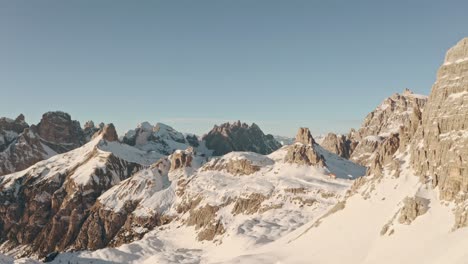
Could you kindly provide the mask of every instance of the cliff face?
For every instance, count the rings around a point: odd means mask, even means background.
[[[433,185],[439,187],[441,198],[449,200],[459,198],[465,201],[468,190],[468,38],[465,38],[447,52],[444,63],[439,69],[436,82],[433,86],[428,103],[422,115],[422,124],[418,129],[412,144],[412,164],[417,174],[424,178],[432,178]]]

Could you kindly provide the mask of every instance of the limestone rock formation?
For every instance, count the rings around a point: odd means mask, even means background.
[[[381,143],[392,134],[399,133],[403,127],[409,130],[404,132],[412,134],[419,124],[421,115],[427,102],[427,97],[422,95],[415,94],[407,88],[401,94],[397,93],[384,100],[376,109],[367,115],[361,127],[358,131],[351,131],[348,138],[355,147],[351,147],[352,150],[350,156],[351,160],[365,166],[370,166],[373,158]],[[408,143],[410,135],[406,135],[403,140],[405,146]]]
[[[37,127],[38,134],[44,141],[48,146],[58,153],[62,153],[78,147],[84,144],[85,140],[83,132],[78,121],[72,120],[70,115],[66,113],[58,111],[53,112],[48,112],[43,115],[41,120]]]
[[[352,154],[352,148],[353,148],[351,140],[346,136],[344,135],[339,135],[332,133],[328,133],[325,137],[320,144],[322,147],[333,153],[338,155],[339,156],[344,158],[349,159],[350,155],[351,152]]]
[[[298,131],[295,138],[295,143],[299,143],[307,145],[312,145],[316,143],[311,134],[309,129],[308,128],[301,127]]]
[[[104,126],[103,130],[102,131],[102,136],[105,140],[110,142],[114,141],[118,141],[118,136],[115,128],[113,124],[111,123],[109,124]]]
[[[324,157],[316,151],[316,144],[308,128],[300,128],[297,134],[295,142],[296,143],[287,147],[287,153],[285,157],[284,161],[290,163],[295,163],[301,165],[313,165],[326,166]]]
[[[400,139],[398,133],[393,133],[388,137],[383,140],[374,153],[371,159],[370,166],[367,172],[367,176],[373,174],[381,177],[384,169],[384,166],[389,165],[394,165],[390,168],[398,172],[400,164],[398,163],[394,163],[393,155],[399,150],[400,144]]]
[[[432,179],[433,186],[439,186],[441,199],[450,200],[457,199],[466,200],[468,191],[468,38],[464,38],[447,52],[444,63],[438,70],[437,79],[432,88],[428,103],[422,115],[422,123],[419,127],[412,142],[412,163],[416,173],[424,178]]]
[[[37,125],[28,126],[22,113],[14,120],[6,118],[0,118],[0,176],[25,169],[39,161],[46,159],[59,153],[63,153],[76,148],[87,142],[82,130],[78,122],[71,120],[70,115],[62,112],[49,112],[44,114],[39,124]]]
[[[276,141],[272,135],[265,135],[259,127],[259,126],[254,123],[250,126],[245,123],[239,121],[232,123],[225,123],[219,126],[215,126],[207,135],[203,136],[202,140],[205,141],[207,148],[214,150],[213,155],[218,156],[223,155],[232,151],[248,151],[263,154],[268,154],[280,148],[281,144],[277,141]]]

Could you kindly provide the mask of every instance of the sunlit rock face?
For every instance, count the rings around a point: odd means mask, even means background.
[[[468,38],[464,38],[447,52],[444,63],[439,69],[436,82],[433,86],[428,103],[422,115],[422,124],[417,131],[412,144],[412,164],[418,175],[432,179],[434,186],[439,186],[441,198],[449,200],[458,198],[465,201],[468,190]]]
[[[381,144],[389,137],[393,134],[400,133],[401,129],[411,126],[410,121],[414,120],[414,116],[419,114],[419,120],[427,102],[427,96],[415,94],[407,88],[401,93],[396,93],[386,99],[374,110],[367,115],[361,127],[358,131],[352,131],[348,136],[351,151],[350,160],[369,167],[372,163],[378,151]],[[417,119],[415,126],[419,125]]]

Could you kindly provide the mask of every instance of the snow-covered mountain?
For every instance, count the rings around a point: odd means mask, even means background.
[[[21,171],[0,177],[0,253],[0,262],[35,263],[44,256],[53,263],[328,263],[394,263],[465,264],[468,257],[468,127],[468,37],[448,51],[428,99],[408,91],[390,97],[366,118],[362,128],[343,137],[326,136],[328,144],[319,145],[307,128],[300,128],[294,141],[274,151],[264,145],[271,140],[254,127],[256,137],[237,137],[235,130],[246,131],[250,128],[239,123],[215,129],[213,136],[226,153],[211,157],[191,139],[165,126],[153,127],[144,123],[128,135],[126,143],[119,142],[113,125],[104,126],[90,142],[69,152],[57,155]],[[269,154],[233,150],[232,138],[241,138],[235,145]],[[325,149],[331,147],[343,157],[347,143],[351,151],[349,160]],[[357,165],[353,159],[367,166]]]
[[[315,218],[342,198],[355,178],[364,175],[365,168],[328,152],[316,144],[307,129],[301,129],[296,143],[282,148],[268,155],[246,152],[232,152],[209,161],[193,148],[183,151],[179,150],[157,161],[158,155],[116,141],[115,130],[106,127],[101,134],[83,147],[38,163],[26,171],[8,175],[0,179],[0,186],[3,212],[8,212],[9,217],[0,218],[5,224],[1,227],[5,242],[1,248],[2,252],[19,256],[44,256],[55,251],[74,250],[95,250],[107,247],[124,247],[128,243],[154,236],[167,238],[163,243],[169,245],[171,236],[183,231],[199,248],[196,258],[202,258],[202,248],[226,245],[220,248],[242,244],[244,249],[260,246],[277,239]],[[70,258],[81,259],[81,254],[59,254],[57,261]],[[135,264],[142,260],[135,257]],[[181,244],[170,249],[175,251]],[[18,208],[27,208],[23,212]]]
[[[208,150],[203,142],[200,141],[196,135],[185,135],[182,133],[167,125],[160,123],[155,124],[154,126],[147,122],[139,123],[135,130],[129,130],[122,138],[122,142],[148,152],[153,152],[161,158],[170,155],[176,150],[183,150],[189,147],[195,148],[199,152],[203,153],[206,155],[210,155],[212,151]]]
[[[397,133],[387,134],[371,156],[369,175],[356,180],[346,198],[335,205],[331,210],[288,235],[262,248],[250,250],[232,259],[222,258],[219,262],[226,263],[427,263],[431,264],[450,263],[467,263],[468,255],[468,221],[467,190],[468,148],[468,86],[466,81],[468,76],[468,37],[447,52],[444,64],[440,67],[437,78],[423,113],[412,115],[398,125],[404,124]]]
[[[39,161],[49,158],[55,155],[69,151],[78,147],[89,141],[98,130],[92,123],[88,123],[84,130],[80,126],[79,122],[71,119],[70,115],[59,111],[48,112],[43,115],[41,121],[36,125],[29,126],[25,121],[25,117],[21,114],[15,120],[6,118],[0,118],[0,176],[25,169]]]

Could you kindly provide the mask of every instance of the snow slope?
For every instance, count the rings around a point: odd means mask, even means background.
[[[454,218],[451,204],[439,201],[437,191],[420,182],[418,177],[414,176],[408,165],[408,157],[400,155],[401,160],[406,165],[399,179],[389,176],[389,171],[382,179],[370,179],[359,189],[358,193],[348,198],[343,209],[329,215],[318,221],[313,221],[285,238],[269,245],[262,249],[247,253],[224,263],[348,263],[368,264],[373,263],[427,263],[431,264],[454,263],[458,264],[467,263],[468,257],[468,228],[453,231]],[[424,214],[418,217],[409,225],[401,224],[398,220],[404,197],[422,197],[429,200],[429,210]],[[381,234],[385,224],[389,226],[387,233]]]

